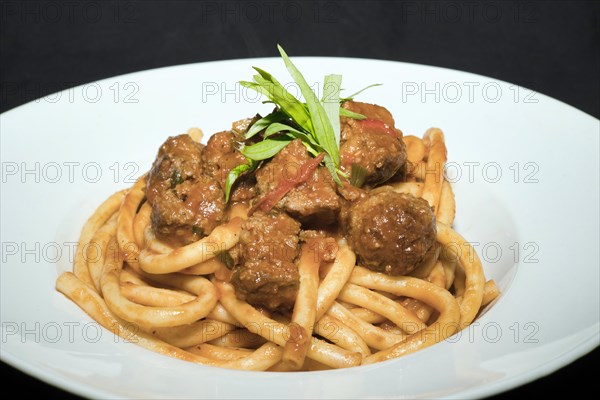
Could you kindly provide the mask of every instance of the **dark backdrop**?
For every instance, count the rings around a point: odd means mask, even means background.
[[[266,1],[237,2],[197,1],[35,1],[0,1],[0,111],[4,111],[58,90],[112,76],[140,70],[184,63],[251,57],[276,56],[275,43],[281,43],[291,55],[364,57],[394,60],[433,65],[468,71],[515,83],[556,98],[598,118],[600,114],[600,60],[599,3],[591,1],[483,1],[422,2],[414,1],[292,1],[288,2]],[[597,365],[599,350],[592,353],[556,373],[498,397],[505,398],[516,395],[533,396],[548,392],[597,393],[597,386],[591,375]],[[51,397],[76,398],[2,364],[2,379],[20,389],[41,391]]]

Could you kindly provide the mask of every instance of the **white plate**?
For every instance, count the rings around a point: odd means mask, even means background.
[[[205,367],[160,356],[116,337],[93,323],[79,308],[53,289],[58,272],[70,269],[70,255],[83,221],[107,195],[126,186],[147,169],[163,139],[197,125],[209,133],[229,128],[231,121],[270,110],[250,92],[239,88],[235,82],[252,77],[251,65],[262,66],[286,83],[286,73],[279,59],[239,60],[179,66],[126,75],[71,89],[9,111],[1,116],[2,191],[1,196],[2,243],[1,306],[2,360],[46,381],[85,396],[137,398],[238,398],[480,397],[503,391],[554,371],[596,347],[599,340],[599,176],[599,121],[561,102],[507,83],[458,71],[386,61],[334,58],[295,58],[309,82],[320,82],[325,73],[342,73],[349,93],[375,81],[385,86],[371,89],[358,98],[388,106],[404,133],[420,134],[433,125],[445,130],[451,163],[448,174],[456,181],[457,230],[474,243],[483,259],[487,276],[496,279],[504,294],[472,327],[442,343],[401,359],[347,370],[288,374],[243,372]]]

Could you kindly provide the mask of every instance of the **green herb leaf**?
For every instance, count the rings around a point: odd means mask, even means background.
[[[253,77],[256,83],[260,85],[263,89],[263,95],[265,91],[269,99],[280,106],[281,111],[288,115],[291,118],[300,126],[306,126],[310,131],[312,127],[311,117],[306,106],[285,89],[271,74],[257,67],[253,67],[259,74]]]
[[[358,164],[354,163],[353,163],[351,167],[351,172],[349,182],[354,186],[360,188],[362,187],[365,181],[368,171],[362,166]]]
[[[267,159],[272,157],[280,151],[292,141],[293,137],[286,135],[278,137],[265,139],[262,141],[257,143],[250,146],[247,146],[242,149],[242,154],[251,160],[259,161]]]
[[[264,88],[262,86],[255,82],[243,81],[239,81],[240,85],[253,90],[265,96],[270,99],[269,92]]]
[[[310,134],[304,132],[287,125],[280,123],[274,123],[267,128],[264,134],[264,138],[267,138],[277,133],[286,132],[290,136],[297,139],[301,139],[303,143],[309,152],[314,156],[320,153],[325,151],[315,140]]]
[[[339,149],[331,123],[323,107],[301,73],[291,61],[282,47],[278,44],[278,49],[290,74],[299,87],[304,98],[305,99],[313,129],[311,131],[317,141],[326,151],[336,166],[339,166]]]
[[[285,119],[286,115],[280,111],[276,111],[265,116],[265,117],[261,118],[254,123],[247,132],[244,137],[246,140],[251,138],[260,132],[265,129],[270,125],[274,123],[279,122]]]
[[[340,117],[339,96],[341,87],[342,77],[341,75],[331,74],[324,77],[323,94],[322,102],[325,112],[328,117],[331,124],[336,142],[337,149],[339,148],[340,142]]]
[[[288,125],[287,125],[280,123],[273,123],[266,129],[264,134],[264,138],[267,138],[272,135],[281,132],[293,132],[297,134],[304,135],[306,135],[305,132],[300,131]]]
[[[246,172],[250,172],[256,169],[259,163],[250,159],[248,164],[241,164],[233,168],[228,174],[225,184],[225,198],[226,204],[229,200],[231,189],[233,185],[239,176]]]
[[[330,173],[335,183],[341,186],[342,186],[341,180],[340,180],[338,175],[338,171],[335,164],[331,158],[327,153],[324,158],[324,162],[326,167]]]
[[[340,107],[339,113],[340,111],[340,116],[351,118],[355,119],[360,120],[366,119],[366,116],[363,115],[358,113],[353,112],[344,108]]]
[[[170,188],[173,189],[178,185],[182,183],[183,183],[184,180],[181,174],[180,170],[176,169],[172,172],[170,179]]]
[[[226,251],[219,252],[217,256],[221,262],[223,262],[227,268],[227,269],[231,270],[232,269],[234,265],[234,261],[232,257],[229,252],[225,250]]]
[[[353,100],[354,98],[355,97],[364,91],[370,88],[378,86],[382,86],[382,84],[372,84],[358,91],[347,97],[341,98],[340,97],[340,102],[342,102],[342,103],[346,101]]]
[[[307,150],[311,155],[316,156],[325,151],[316,141],[312,135],[296,129],[284,124],[273,124],[269,130],[265,131],[265,137],[268,137],[273,134],[280,132],[287,132],[287,135],[295,139],[300,139]]]

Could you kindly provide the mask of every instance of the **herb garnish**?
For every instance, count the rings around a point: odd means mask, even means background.
[[[228,202],[232,186],[239,176],[257,169],[261,162],[274,156],[295,139],[300,139],[307,150],[314,157],[320,156],[336,183],[342,184],[338,175],[348,176],[339,170],[340,160],[339,148],[340,144],[340,116],[358,119],[366,119],[363,115],[341,108],[339,104],[351,99],[364,90],[377,85],[371,85],[346,98],[340,98],[342,76],[334,74],[325,76],[323,86],[323,98],[319,100],[306,81],[304,77],[292,62],[282,47],[278,45],[278,49],[288,71],[300,89],[306,103],[302,103],[284,88],[278,80],[269,73],[257,67],[253,67],[257,74],[253,76],[253,81],[240,81],[241,85],[260,93],[277,106],[275,111],[256,121],[243,137],[245,141],[262,132],[262,141],[249,145],[242,145],[241,152],[247,159],[248,163],[239,165],[231,170],[227,177],[225,187],[226,200]]]

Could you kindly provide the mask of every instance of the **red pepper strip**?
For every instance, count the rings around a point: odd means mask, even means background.
[[[367,119],[359,121],[362,123],[363,128],[380,132],[396,138],[398,137],[398,135],[393,128],[392,128],[387,124],[380,120],[372,119]]]
[[[300,173],[293,179],[283,179],[279,182],[277,187],[256,203],[252,208],[249,213],[251,216],[257,209],[263,212],[267,212],[273,208],[290,190],[308,180],[313,174],[315,170],[322,161],[324,159],[325,153],[320,153],[318,156],[303,163],[300,169]]]

